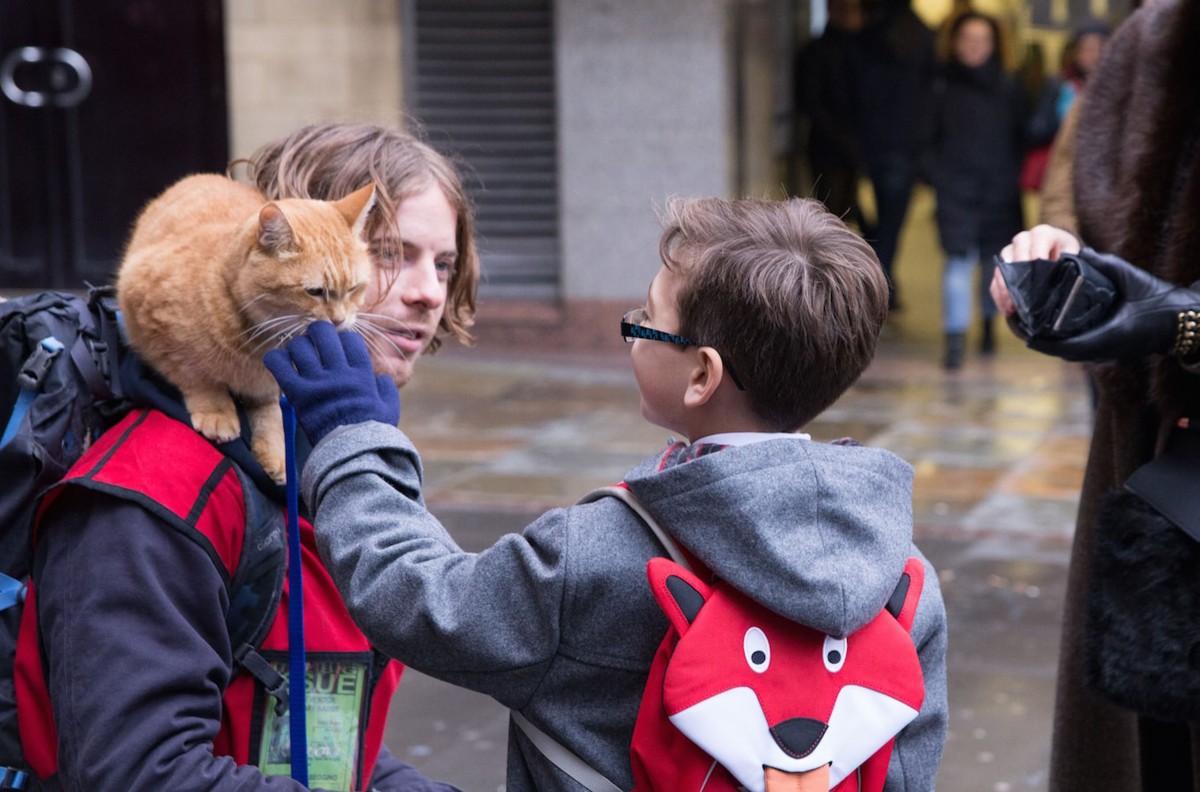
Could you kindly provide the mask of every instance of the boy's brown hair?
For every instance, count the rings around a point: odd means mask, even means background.
[[[888,286],[873,248],[816,200],[794,199],[781,202],[746,198],[732,201],[716,199],[672,200],[664,212],[660,254],[665,266],[680,276],[678,334],[715,348],[743,382],[753,411],[778,431],[793,431],[803,426],[836,400],[860,375],[873,358],[879,333],[887,314]]]

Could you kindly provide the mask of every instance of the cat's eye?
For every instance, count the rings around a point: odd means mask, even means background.
[[[319,287],[317,288],[306,288],[305,290],[308,295],[320,299],[324,299],[327,294],[327,290]]]

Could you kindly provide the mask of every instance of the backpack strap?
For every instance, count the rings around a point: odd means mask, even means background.
[[[30,356],[23,363],[17,377],[17,381],[20,391],[0,442],[1,447],[11,441],[16,435],[21,423],[31,407],[41,387],[41,382],[49,371],[53,361],[63,352],[64,344],[52,335],[39,340]]]
[[[75,370],[87,385],[93,407],[105,418],[111,420],[125,413],[129,406],[124,400],[118,373],[118,359],[123,343],[114,286],[90,287],[86,305],[76,296],[51,292],[39,295],[29,305],[28,312],[72,308],[78,322],[73,341],[68,335],[65,342],[51,334],[37,340],[32,352],[22,364],[17,376],[18,396],[0,439],[1,448],[16,436],[21,424],[41,390],[43,381],[57,357],[66,351]]]
[[[552,737],[536,727],[515,709],[509,711],[513,722],[545,758],[590,792],[622,792],[617,786]],[[578,500],[578,504],[593,503],[605,497],[613,497],[623,502],[643,523],[654,535],[672,560],[691,572],[692,567],[672,537],[645,508],[627,486],[622,484],[598,488],[586,494]]]
[[[693,571],[691,566],[675,541],[645,508],[627,486],[622,484],[598,488],[584,495],[577,503],[584,504],[597,501],[604,497],[614,497],[623,502],[632,510],[651,531],[673,561],[686,569]]]
[[[510,711],[512,721],[541,753],[547,759],[562,771],[590,792],[622,792],[622,790],[553,738],[535,726],[515,709]]]

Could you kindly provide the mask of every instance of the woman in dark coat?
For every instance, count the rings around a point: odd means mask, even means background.
[[[1169,282],[1185,285],[1200,279],[1200,75],[1200,0],[1157,0],[1144,6],[1116,32],[1084,96],[1076,139],[1075,188],[1080,237],[1086,245],[1117,254]],[[1103,365],[1095,368],[1099,399],[1072,557],[1060,665],[1051,783],[1051,790],[1200,790],[1200,743],[1195,726],[1154,722],[1106,703],[1082,685],[1083,595],[1087,589],[1095,502],[1106,491],[1120,487],[1135,468],[1148,460],[1179,418],[1200,410],[1200,376],[1184,370],[1177,357],[1151,356],[1139,365]]]
[[[1146,326],[1146,318],[1162,312],[1175,313],[1185,307],[1156,296],[1156,304],[1132,327],[1122,327],[1126,348],[1137,341],[1145,348],[1143,357],[1093,366],[1099,397],[1069,569],[1060,657],[1049,788],[1053,792],[1147,792],[1200,790],[1200,723],[1171,722],[1148,717],[1110,702],[1087,685],[1084,670],[1095,667],[1097,638],[1088,628],[1089,594],[1099,588],[1097,523],[1102,496],[1122,488],[1132,472],[1159,452],[1181,418],[1200,416],[1200,369],[1194,355],[1182,357]],[[1184,287],[1200,281],[1200,48],[1195,37],[1200,28],[1200,0],[1156,0],[1141,8],[1116,31],[1082,101],[1076,140],[1075,195],[1082,244],[1117,255],[1166,283]],[[1150,668],[1159,658],[1153,646],[1128,646],[1128,652]],[[1048,258],[1043,250],[1028,250],[1017,257]],[[1105,323],[1130,319],[1128,306]],[[1160,618],[1170,619],[1172,603],[1163,601]],[[1178,331],[1176,317],[1167,315],[1165,329]],[[1072,359],[1099,359],[1105,356],[1077,354]]]
[[[966,12],[953,21],[950,38],[952,53],[935,84],[926,168],[937,197],[937,223],[940,241],[947,256],[943,278],[943,326],[946,336],[945,368],[956,369],[962,365],[964,338],[972,313],[972,287],[978,263],[985,267],[978,283],[983,319],[982,353],[989,354],[995,350],[991,327],[996,308],[986,290],[991,278],[991,256],[1023,228],[1018,178],[1024,144],[1025,96],[1017,80],[1003,69],[999,52],[999,24],[991,17],[975,12]]]

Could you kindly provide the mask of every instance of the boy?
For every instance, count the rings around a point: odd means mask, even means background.
[[[646,306],[627,314],[623,323],[646,420],[689,437],[630,470],[624,480],[648,512],[713,574],[779,614],[833,636],[845,636],[875,618],[893,590],[907,558],[919,554],[911,540],[911,467],[889,452],[858,446],[815,443],[798,431],[851,385],[870,361],[887,308],[888,286],[870,247],[815,201],[705,200],[671,203],[660,248],[663,265],[650,285]],[[633,786],[629,744],[652,657],[668,626],[646,583],[647,561],[664,553],[630,508],[612,498],[552,511],[479,554],[464,553],[422,504],[420,457],[395,424],[400,407],[390,382],[375,379],[365,349],[352,334],[337,335],[329,325],[313,325],[307,334],[266,359],[316,446],[304,469],[303,492],[314,513],[319,547],[355,619],[375,644],[420,671],[491,695],[523,716],[624,790]],[[897,738],[888,773],[888,790],[932,790],[946,728],[945,615],[935,576],[929,566],[912,631],[927,688],[921,713]],[[514,728],[510,733],[507,790],[579,789]]]

